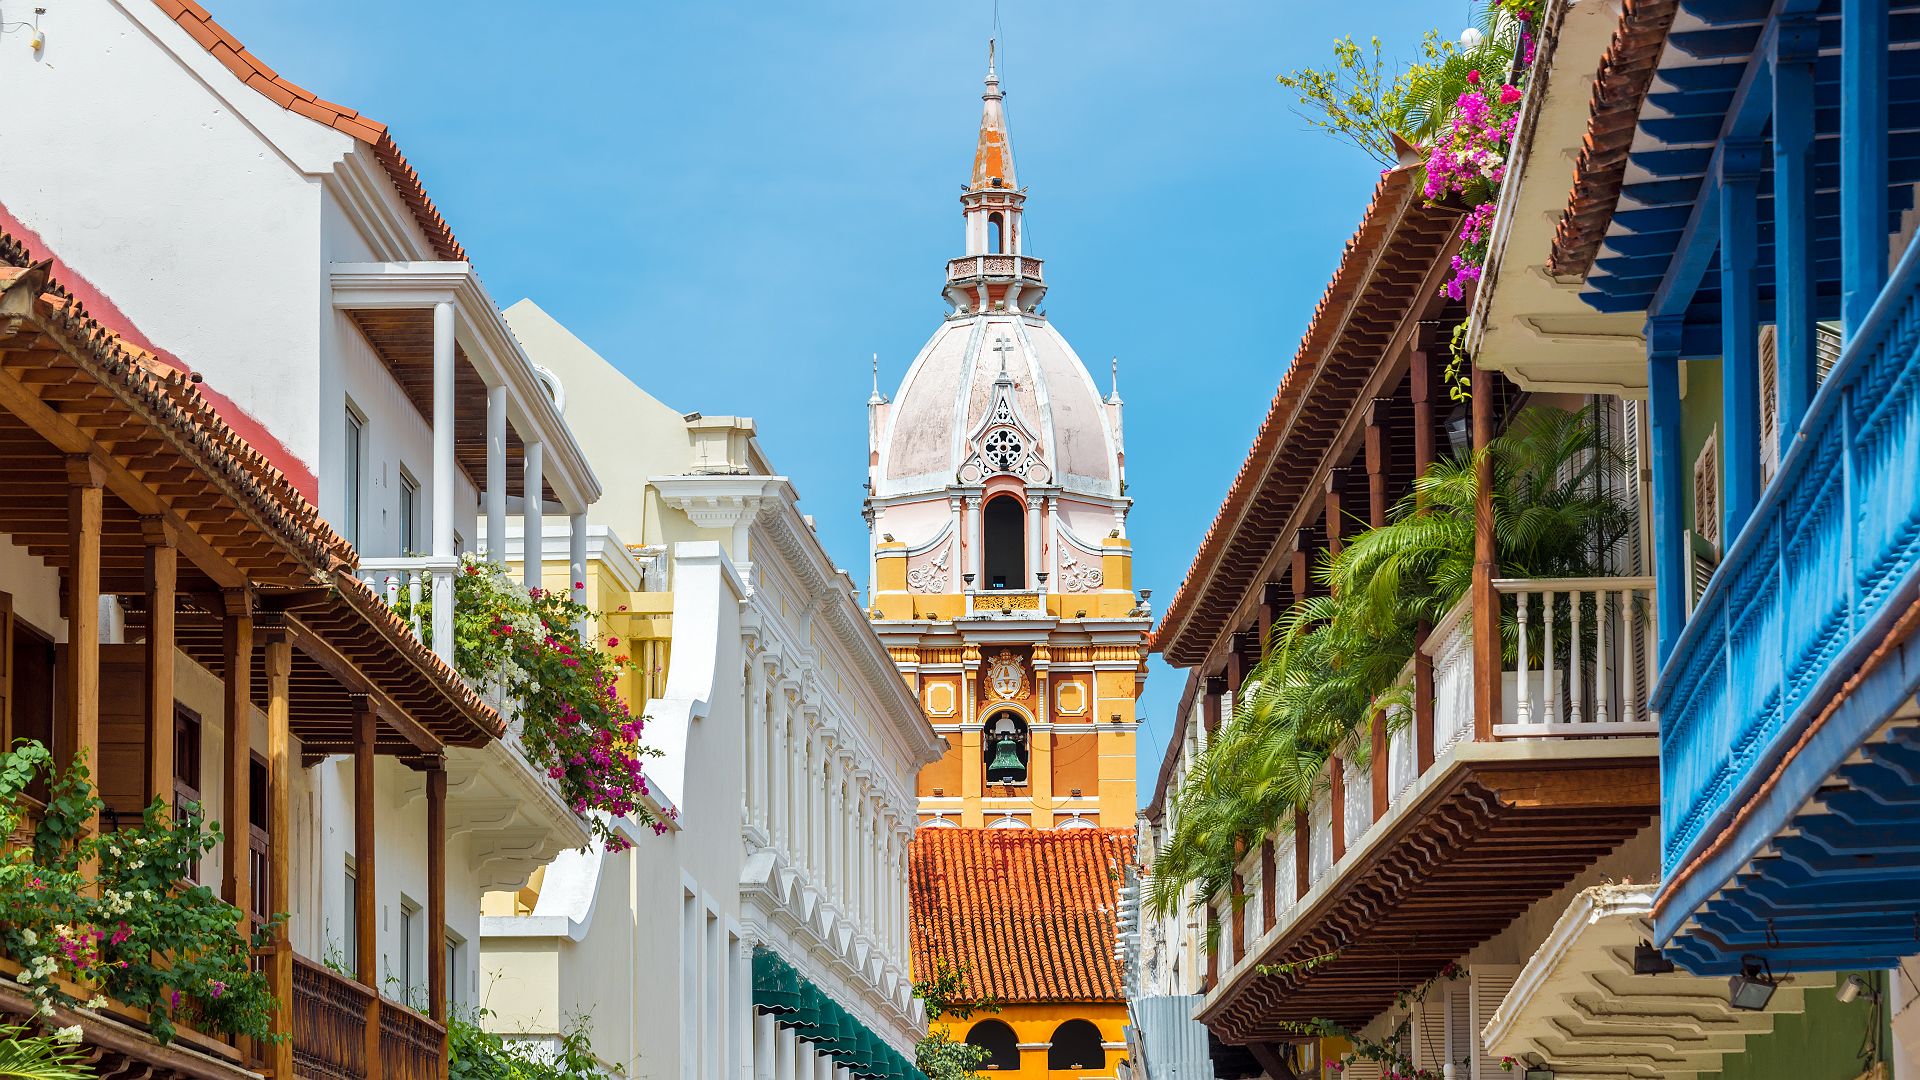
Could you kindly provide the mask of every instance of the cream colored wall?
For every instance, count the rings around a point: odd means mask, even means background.
[[[591,511],[592,521],[612,527],[626,543],[653,545],[708,538],[676,512],[665,512],[646,481],[647,476],[682,474],[695,464],[683,414],[654,398],[530,300],[522,300],[507,309],[504,316],[530,359],[559,378],[565,391],[564,417],[603,485],[604,495]]]

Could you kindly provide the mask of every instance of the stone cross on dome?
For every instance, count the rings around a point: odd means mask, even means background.
[[[999,356],[1000,361],[999,365],[1000,377],[1005,380],[1008,376],[1007,365],[1007,358],[1009,353],[1015,351],[1015,347],[1007,336],[1001,335],[997,339],[993,349]]]

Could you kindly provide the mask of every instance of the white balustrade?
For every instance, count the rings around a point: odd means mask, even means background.
[[[425,556],[398,558],[362,558],[356,575],[391,607],[401,608],[404,600],[407,621],[415,635],[424,641],[428,640],[431,627],[423,621],[424,609],[432,600],[432,577],[437,572],[451,574],[458,569],[458,558],[439,558]],[[450,645],[442,655],[451,657]]]
[[[1503,714],[1494,727],[1495,738],[1656,734],[1657,729],[1646,704],[1654,671],[1653,578],[1507,579],[1494,582],[1505,610],[1516,624],[1516,659],[1504,675]]]
[[[1344,792],[1343,834],[1347,841],[1347,846],[1350,850],[1373,824],[1372,767],[1349,759],[1342,759]]]
[[[1274,837],[1275,863],[1274,893],[1272,900],[1276,913],[1283,913],[1293,904],[1298,892],[1296,853],[1296,836],[1290,828],[1275,833]]]
[[[1332,804],[1330,787],[1323,785],[1311,803],[1308,816],[1309,832],[1309,875],[1311,884],[1316,885],[1323,880],[1333,865],[1332,832]]]

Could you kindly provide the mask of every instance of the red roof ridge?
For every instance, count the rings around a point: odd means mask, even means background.
[[[1414,182],[1422,173],[1425,161],[1410,161],[1383,172],[1358,227],[1348,240],[1339,263],[1314,310],[1292,363],[1285,373],[1251,447],[1199,547],[1190,568],[1166,608],[1150,642],[1149,650],[1164,652],[1183,627],[1183,623],[1204,588],[1208,570],[1230,540],[1234,528],[1252,496],[1266,460],[1279,445],[1285,421],[1291,417],[1327,342],[1332,340],[1360,292],[1352,286],[1377,259],[1381,250],[1365,242],[1390,214],[1397,220],[1408,204],[1406,196],[1418,194]]]
[[[350,135],[371,147],[435,252],[447,261],[466,261],[466,254],[385,125],[346,106],[327,101],[278,74],[246,48],[195,0],[152,0],[156,5],[242,82],[285,109]]]

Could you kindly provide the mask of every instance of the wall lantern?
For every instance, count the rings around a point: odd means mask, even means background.
[[[1766,1009],[1778,985],[1778,980],[1771,971],[1769,963],[1762,956],[1748,955],[1741,958],[1742,971],[1729,979],[1729,1003],[1733,1008],[1748,1011],[1762,1011]]]
[[[1877,1004],[1880,1000],[1880,994],[1860,974],[1852,974],[1836,988],[1836,999],[1843,1004],[1849,1004],[1864,995],[1872,1002]]]
[[[1633,958],[1633,971],[1635,975],[1653,975],[1668,974],[1675,971],[1675,964],[1664,956],[1661,951],[1643,940],[1635,948]]]

